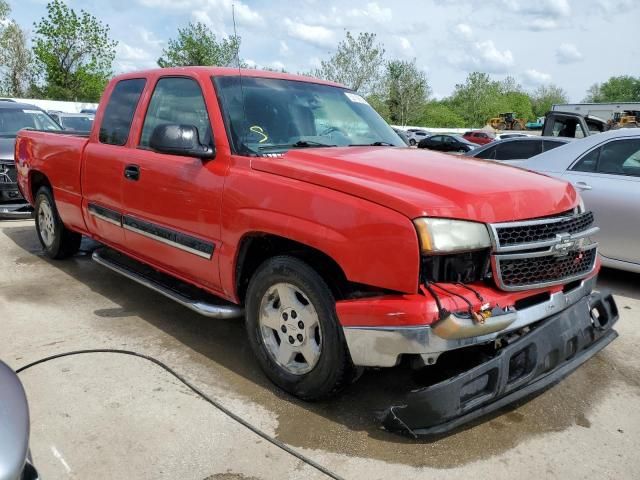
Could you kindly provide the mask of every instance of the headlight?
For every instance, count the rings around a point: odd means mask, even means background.
[[[485,224],[473,222],[434,218],[419,218],[413,221],[418,233],[422,253],[445,253],[449,252],[481,249],[490,247],[491,243],[488,231]]]

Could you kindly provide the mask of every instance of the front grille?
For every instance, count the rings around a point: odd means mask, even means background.
[[[563,284],[584,278],[593,270],[597,258],[596,245],[587,238],[599,230],[593,225],[595,216],[590,212],[585,212],[518,222],[496,224],[490,225],[495,250],[492,255],[493,274],[498,287],[510,291],[519,290]]]
[[[15,165],[11,164],[0,163],[0,183],[17,183],[17,171]]]
[[[557,234],[565,233],[572,234],[584,231],[590,227],[594,221],[593,212],[586,212],[572,217],[524,222],[518,224],[513,226],[495,226],[497,243],[499,247],[507,247],[539,242],[543,242],[555,239]]]
[[[587,274],[593,269],[596,258],[596,247],[591,249],[574,251],[562,256],[551,255],[516,259],[497,260],[499,280],[505,288],[527,287],[570,280]]]

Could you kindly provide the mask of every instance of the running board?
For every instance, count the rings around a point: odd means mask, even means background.
[[[156,270],[149,266],[113,250],[105,247],[96,249],[92,255],[92,259],[99,264],[104,266],[175,301],[180,304],[206,317],[220,319],[238,318],[244,316],[244,310],[240,307],[217,297],[201,289]]]

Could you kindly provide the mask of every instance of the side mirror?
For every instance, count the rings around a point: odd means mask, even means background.
[[[198,129],[193,125],[169,124],[165,124],[155,127],[150,138],[149,144],[152,149],[158,152],[167,154],[189,156],[204,159],[211,159],[215,157],[215,148],[201,144],[199,136]]]

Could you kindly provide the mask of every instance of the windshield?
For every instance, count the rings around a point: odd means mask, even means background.
[[[68,130],[72,130],[82,132],[90,132],[93,122],[93,118],[86,116],[61,116],[61,122],[64,128]]]
[[[18,131],[24,128],[29,128],[39,130],[62,130],[47,114],[42,111],[34,109],[1,108],[0,111],[0,137],[15,137]]]
[[[368,145],[382,145],[406,147],[405,143],[362,97],[350,91],[338,87],[291,80],[242,77],[242,89],[239,76],[214,77],[214,82],[221,104],[227,130],[235,153],[264,155],[293,148]]]

